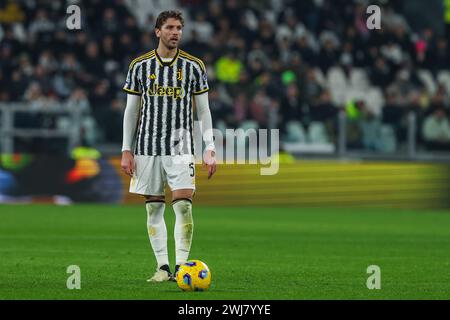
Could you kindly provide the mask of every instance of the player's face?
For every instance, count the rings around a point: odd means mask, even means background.
[[[172,18],[168,18],[165,23],[161,27],[161,29],[156,29],[156,35],[168,49],[173,49],[178,47],[178,44],[181,39],[182,31],[182,25],[180,21],[176,19]]]

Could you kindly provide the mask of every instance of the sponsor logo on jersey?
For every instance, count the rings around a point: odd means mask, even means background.
[[[148,90],[148,94],[151,96],[167,96],[172,97],[175,99],[182,99],[184,95],[184,91],[183,88],[179,87],[166,86],[166,87],[160,85],[156,83],[153,83],[153,87],[152,85]]]

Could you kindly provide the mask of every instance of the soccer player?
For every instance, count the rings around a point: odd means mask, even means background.
[[[159,40],[158,48],[133,60],[130,64],[124,89],[127,93],[127,101],[124,114],[121,168],[131,177],[129,192],[144,195],[146,202],[148,235],[157,263],[156,273],[148,281],[155,282],[174,281],[174,276],[180,265],[188,260],[193,234],[192,199],[195,189],[195,180],[193,128],[193,102],[195,106],[198,118],[201,122],[206,151],[203,159],[208,171],[208,180],[216,171],[215,149],[212,132],[212,123],[208,99],[208,84],[205,66],[202,61],[178,48],[181,38],[184,21],[180,11],[163,11],[156,19],[155,32]],[[174,232],[176,259],[175,274],[170,273],[167,244],[167,232],[164,218],[165,202],[164,186],[167,182],[172,192],[172,206],[176,216]]]

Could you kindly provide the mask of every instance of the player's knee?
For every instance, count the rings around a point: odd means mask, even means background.
[[[181,210],[180,210],[183,215],[188,216],[186,215],[191,215],[192,211],[192,206],[190,202],[187,201],[183,203],[181,207]]]
[[[164,212],[162,209],[162,204],[160,203],[148,203],[147,206],[147,212],[149,220],[148,222],[154,224],[159,223],[163,218]]]
[[[146,202],[146,207],[148,216],[148,220],[147,223],[150,224],[158,224],[163,219],[165,202],[164,196],[145,196]]]
[[[184,216],[191,216],[192,214],[192,204],[190,199],[175,199],[173,202],[173,206],[175,207],[176,205],[176,209],[175,212],[177,212]]]

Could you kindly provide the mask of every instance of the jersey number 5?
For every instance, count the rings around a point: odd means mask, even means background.
[[[194,177],[195,173],[195,169],[194,164],[192,161],[189,165],[189,168],[192,170],[190,174],[191,177]]]

